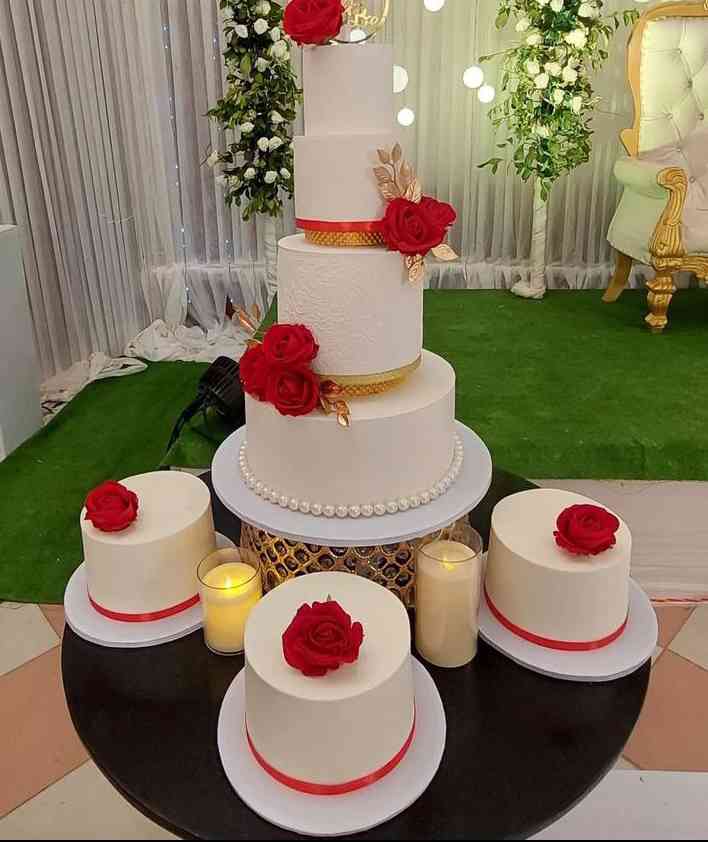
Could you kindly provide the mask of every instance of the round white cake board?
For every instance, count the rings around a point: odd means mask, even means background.
[[[253,811],[275,826],[297,833],[314,836],[330,837],[363,832],[384,823],[404,811],[422,795],[436,774],[444,752],[446,735],[446,723],[443,705],[435,684],[425,668],[413,658],[413,670],[416,705],[416,733],[410,748],[397,767],[382,779],[363,789],[340,796],[316,796],[300,793],[279,783],[268,775],[255,760],[247,743],[245,725],[245,678],[243,669],[236,677],[225,695],[219,715],[217,739],[220,756],[227,777],[238,795]]]
[[[202,608],[200,603],[174,616],[152,622],[140,623],[125,622],[112,620],[98,613],[89,602],[85,563],[82,563],[73,574],[65,590],[64,603],[66,622],[75,633],[89,642],[111,648],[140,648],[168,643],[188,635],[202,626]],[[236,545],[226,536],[216,533],[218,548],[231,548]]]
[[[479,634],[493,647],[520,665],[542,674],[559,679],[582,682],[607,682],[628,675],[644,664],[652,655],[657,643],[658,625],[655,613],[647,595],[634,581],[630,579],[628,621],[626,629],[616,641],[601,649],[585,652],[567,652],[552,650],[525,640],[504,627],[492,614],[483,595],[481,602],[479,620]]]
[[[226,439],[217,452],[212,463],[212,482],[216,493],[226,508],[248,523],[273,534],[294,540],[326,546],[365,546],[405,542],[428,534],[447,526],[476,507],[486,494],[490,486],[492,477],[492,460],[486,445],[473,431],[456,421],[456,430],[464,445],[464,459],[461,471],[456,481],[444,495],[424,506],[396,514],[367,518],[335,518],[317,517],[283,509],[259,497],[244,483],[239,470],[239,450],[247,432],[244,426]]]

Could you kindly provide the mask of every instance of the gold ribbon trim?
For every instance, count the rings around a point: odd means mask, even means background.
[[[420,366],[423,357],[418,357],[414,362],[399,368],[384,372],[367,375],[339,375],[319,374],[321,382],[331,381],[340,387],[342,398],[367,397],[383,393],[397,386]]]
[[[376,247],[385,246],[385,242],[382,234],[377,232],[356,231],[344,232],[305,230],[305,237],[306,241],[312,244],[320,246],[344,248],[345,247]]]

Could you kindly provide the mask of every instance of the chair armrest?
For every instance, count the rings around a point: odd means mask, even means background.
[[[663,163],[659,163],[626,157],[620,159],[616,162],[614,173],[618,181],[625,187],[641,195],[655,199],[668,199],[669,191],[659,180],[659,176],[664,172],[670,169],[680,169]]]

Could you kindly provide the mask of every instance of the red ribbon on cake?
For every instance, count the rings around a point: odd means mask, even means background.
[[[543,647],[556,650],[573,652],[598,650],[607,646],[619,638],[625,630],[628,620],[628,615],[618,629],[607,636],[598,640],[585,642],[577,641],[563,641],[546,638],[535,634],[518,626],[505,617],[493,603],[485,587],[484,593],[487,603],[492,614],[503,626],[516,635],[530,642]]]
[[[363,221],[337,222],[317,220],[309,220],[296,218],[296,226],[303,230],[331,233],[380,233],[382,230],[383,220]]]
[[[152,622],[164,619],[178,614],[191,608],[200,602],[199,593],[181,603],[165,609],[154,612],[142,613],[128,613],[116,612],[106,608],[95,602],[89,593],[88,595],[89,601],[93,608],[100,614],[109,619],[121,622],[136,623]]]
[[[350,793],[366,787],[380,780],[393,770],[401,761],[407,753],[414,738],[416,721],[414,713],[413,724],[409,735],[400,751],[389,761],[379,769],[363,777],[344,783],[331,785],[310,783],[293,778],[279,771],[273,767],[259,754],[252,741],[246,724],[246,734],[249,746],[255,759],[264,770],[278,782],[292,789],[305,794],[324,796],[332,796]]]

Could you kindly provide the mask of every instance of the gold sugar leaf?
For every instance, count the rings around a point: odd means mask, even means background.
[[[446,243],[442,243],[432,249],[432,252],[436,258],[445,261],[449,261],[456,260],[458,257],[457,253]]]
[[[401,165],[399,177],[399,184],[402,191],[406,192],[414,180],[415,177],[411,165],[404,161]]]
[[[260,323],[261,319],[261,311],[259,305],[256,303],[254,303],[253,308],[253,313],[256,320],[256,321]]]
[[[391,152],[391,159],[394,164],[396,164],[401,160],[402,156],[402,149],[399,143],[396,143]]]
[[[422,196],[422,188],[419,181],[416,177],[406,191],[405,197],[412,202],[416,203],[420,203]]]
[[[338,412],[337,419],[338,424],[345,429],[350,427],[351,423],[350,418],[348,414],[342,412]]]
[[[425,271],[424,261],[422,255],[417,255],[415,256],[408,256],[406,259],[406,264],[408,271],[409,282],[413,284],[418,284],[424,279]]]
[[[378,157],[382,164],[387,165],[391,164],[391,156],[389,151],[385,149],[377,149]]]
[[[255,334],[258,326],[254,322],[249,314],[242,308],[237,308],[236,313],[238,320],[241,325],[248,333]]]
[[[380,185],[380,191],[384,199],[389,201],[401,197],[401,192],[397,185],[393,182],[389,182],[384,184]]]
[[[332,408],[330,402],[322,394],[320,397],[320,404],[322,409],[326,415],[331,414]]]
[[[391,175],[388,169],[382,166],[382,167],[374,167],[374,173],[379,183],[391,181]]]
[[[250,339],[246,341],[246,346],[249,350],[256,347],[260,346],[261,343],[253,339]]]

